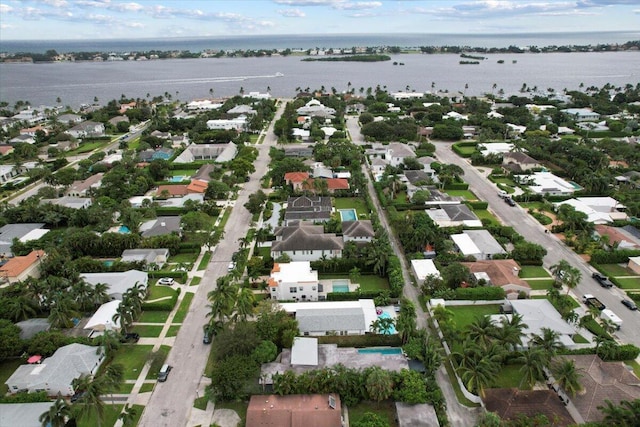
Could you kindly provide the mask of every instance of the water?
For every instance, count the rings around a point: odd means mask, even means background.
[[[300,56],[255,58],[177,59],[137,62],[97,62],[20,64],[0,63],[0,100],[12,104],[19,100],[28,100],[33,105],[56,105],[56,98],[60,96],[62,105],[77,107],[83,103],[92,103],[95,96],[103,104],[122,95],[135,98],[143,98],[170,94],[172,98],[184,101],[212,96],[230,96],[238,94],[240,90],[265,92],[269,89],[274,97],[292,98],[298,89],[335,89],[339,92],[354,88],[356,94],[365,93],[368,87],[374,88],[378,85],[390,91],[409,90],[424,92],[435,90],[447,90],[453,93],[463,92],[467,95],[479,95],[504,90],[506,96],[517,94],[523,83],[541,90],[553,88],[557,91],[578,89],[581,82],[587,87],[594,85],[600,87],[609,82],[617,86],[640,82],[640,52],[611,52],[605,53],[497,54],[485,55],[489,58],[478,65],[459,65],[459,55],[448,54],[434,55],[410,54],[392,56],[392,61],[372,63],[342,62],[302,62]],[[393,61],[404,62],[406,66],[393,66]],[[283,73],[284,77],[277,77],[275,73]],[[497,63],[501,58],[505,64]]]
[[[338,292],[340,293],[345,292],[349,292],[349,280],[333,280],[332,283],[332,292]]]
[[[342,221],[356,221],[357,217],[356,210],[354,209],[340,209],[339,211],[341,218]]]
[[[178,183],[189,179],[188,178],[187,176],[174,176],[170,178],[169,181],[172,182]]]
[[[122,225],[121,227],[120,225],[118,232],[122,234],[126,234],[130,233],[130,229],[126,226]]]
[[[364,348],[358,349],[358,353],[365,354],[371,354],[392,355],[402,355],[402,349],[397,347],[370,347],[368,348]]]
[[[391,324],[387,329],[382,332],[383,334],[388,335],[392,335],[397,333],[395,326],[396,325]],[[377,317],[381,319],[386,318],[391,319],[392,317],[388,312],[382,311]]]

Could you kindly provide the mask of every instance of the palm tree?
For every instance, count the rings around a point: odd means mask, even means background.
[[[488,386],[492,384],[494,378],[498,373],[500,369],[500,364],[491,358],[481,357],[476,357],[468,360],[466,364],[459,367],[459,371],[461,374],[461,378],[464,383],[466,388],[471,391],[475,391],[482,397],[484,397],[484,389]]]
[[[24,293],[23,293],[12,298],[7,298],[6,300],[4,309],[6,314],[12,321],[17,322],[28,319],[36,315],[36,308],[37,306],[33,299]]]
[[[560,334],[552,329],[545,327],[541,329],[542,335],[533,334],[530,341],[530,345],[535,347],[540,348],[551,358],[557,354],[559,350],[563,349],[565,346],[560,340]]]
[[[252,290],[248,287],[241,287],[236,299],[235,308],[235,312],[233,315],[233,321],[246,321],[248,317],[252,315],[254,310],[255,298]]]
[[[410,336],[414,334],[417,328],[416,321],[417,318],[415,306],[412,301],[402,297],[400,305],[400,312],[398,317],[396,320],[396,329],[400,332],[402,343],[406,344]]]
[[[114,323],[120,323],[121,330],[125,333],[127,333],[133,322],[133,315],[130,307],[127,306],[123,300],[116,309],[116,313],[113,315],[112,319]]]
[[[578,369],[577,369],[573,360],[563,358],[562,361],[552,365],[552,372],[554,377],[562,388],[568,393],[573,396],[582,389],[580,382],[581,374]]]
[[[492,340],[495,336],[496,328],[488,316],[478,316],[472,323],[467,326],[468,334],[467,333],[468,338],[475,342],[479,345],[486,349],[490,346]]]
[[[111,363],[105,370],[102,379],[104,382],[105,388],[109,390],[111,395],[111,399],[113,403],[113,391],[118,389],[124,382],[124,365],[116,363]]]
[[[387,334],[390,329],[394,326],[394,319],[388,317],[384,318],[379,316],[375,321],[371,323],[370,328],[371,331],[376,334]]]
[[[59,392],[57,398],[49,410],[41,414],[39,417],[42,427],[64,427],[71,414],[71,408]]]
[[[73,325],[72,318],[79,316],[79,315],[75,308],[74,303],[69,296],[62,294],[58,294],[54,302],[51,303],[50,312],[48,319],[52,327],[57,328],[68,328]]]
[[[501,327],[496,329],[496,336],[506,348],[515,351],[517,347],[522,345],[522,339],[524,336],[523,330],[529,327],[527,324],[523,323],[521,314],[513,314],[510,319],[504,316],[501,320]]]
[[[136,418],[138,413],[138,408],[126,404],[122,412],[117,418],[123,422],[123,426],[127,427],[132,425]]]
[[[522,374],[522,379],[519,385],[520,389],[525,382],[530,388],[535,382],[543,377],[544,373],[544,369],[549,362],[550,359],[542,348],[532,347],[522,352],[521,356],[517,360],[524,365],[520,370]]]
[[[99,426],[100,426],[105,417],[105,405],[100,396],[104,394],[105,386],[104,380],[94,379],[86,375],[84,375],[74,381],[74,389],[78,391],[84,391],[84,393],[77,403],[79,410],[79,414],[80,418],[89,417],[94,414]]]

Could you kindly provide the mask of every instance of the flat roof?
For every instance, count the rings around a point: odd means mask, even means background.
[[[455,234],[450,236],[450,237],[463,255],[469,255],[480,254],[481,250],[478,248],[469,235],[462,233],[464,234]]]
[[[304,337],[295,337],[293,343],[291,353],[291,365],[297,365],[318,366],[318,341],[316,338]]]
[[[415,259],[411,261],[411,265],[419,280],[424,280],[428,275],[433,275],[440,278],[440,273],[431,259]]]

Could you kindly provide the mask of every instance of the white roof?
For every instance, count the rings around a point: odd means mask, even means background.
[[[450,236],[456,246],[462,254],[466,256],[471,255],[478,255],[482,253],[480,249],[478,248],[469,235],[462,233],[464,234],[455,234]]]
[[[556,192],[571,193],[575,192],[577,188],[562,178],[556,176],[550,172],[535,172],[534,174],[525,176],[525,180],[528,179],[532,180],[534,184],[529,186],[531,190],[537,193],[542,194],[549,192]]]
[[[19,241],[23,243],[28,242],[33,240],[37,240],[49,232],[49,230],[47,229],[36,229],[29,232],[19,239]]]
[[[484,144],[479,144],[479,148],[485,155],[495,153],[495,154],[502,153],[506,153],[512,151],[514,147],[514,145],[510,143],[482,143]]]
[[[506,252],[491,234],[488,230],[466,230],[462,232],[469,236],[476,246],[482,253],[491,255],[496,254],[501,254]]]
[[[91,329],[99,331],[110,330],[120,330],[120,320],[118,319],[114,322],[113,317],[122,301],[119,300],[114,300],[101,305],[98,309],[85,325],[84,329]]]
[[[418,280],[423,280],[427,277],[431,275],[438,277],[440,277],[440,273],[431,259],[415,259],[411,261],[412,267],[417,276]]]
[[[592,205],[589,200],[583,200],[586,199],[610,199],[614,202],[616,202],[614,198],[604,197],[600,198],[597,197],[593,198],[583,198],[571,199],[561,202],[555,203],[556,207],[565,204],[573,206],[575,210],[583,213],[587,215],[587,221],[596,224],[603,224],[610,223],[618,219],[624,219],[628,216],[624,213],[615,211],[610,211],[614,208],[603,204],[597,205]]]
[[[88,283],[94,286],[99,283],[105,283],[108,287],[109,295],[118,294],[124,294],[129,289],[139,283],[146,287],[148,282],[148,273],[136,270],[130,270],[125,272],[92,273],[83,273],[80,275]]]
[[[42,423],[38,420],[41,414],[48,411],[52,407],[52,402],[48,401],[47,402],[29,403],[25,403],[1,404],[0,417],[0,427],[18,426],[23,427],[41,427]]]
[[[318,366],[318,343],[317,338],[301,337],[295,337],[293,343],[291,353],[291,365],[297,365]]]
[[[271,276],[275,281],[288,283],[295,282],[299,283],[308,282],[318,282],[318,272],[311,269],[310,261],[294,261],[296,262],[284,263],[278,263],[279,271],[272,272]]]

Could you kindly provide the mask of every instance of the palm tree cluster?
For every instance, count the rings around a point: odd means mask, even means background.
[[[247,279],[246,283],[241,284],[233,279],[231,275],[226,275],[217,279],[216,288],[208,293],[208,298],[210,302],[208,306],[210,310],[208,314],[209,320],[208,328],[210,333],[214,334],[220,331],[227,322],[244,322],[254,314],[255,298]]]
[[[125,333],[129,330],[132,325],[134,320],[141,314],[143,301],[146,295],[146,288],[141,283],[137,283],[124,293],[122,301],[118,307],[112,319],[115,322],[120,322],[121,330]]]

